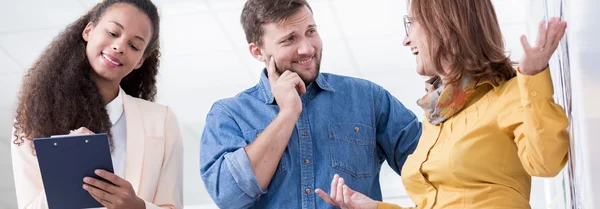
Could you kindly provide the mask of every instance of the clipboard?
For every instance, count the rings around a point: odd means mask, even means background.
[[[102,169],[114,173],[108,140],[108,136],[105,132],[100,134],[84,135],[57,136],[46,138],[37,138],[33,140],[34,145],[40,169],[49,209],[74,209],[104,207],[98,202],[85,190],[82,187],[84,183],[82,179],[86,176],[104,180],[93,172],[97,169]]]

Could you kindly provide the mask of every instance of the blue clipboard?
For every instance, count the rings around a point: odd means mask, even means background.
[[[46,138],[37,138],[33,140],[36,153],[40,169],[48,205],[50,209],[74,209],[104,207],[98,202],[85,190],[82,187],[84,183],[83,178],[87,176],[102,179],[93,172],[97,169],[103,169],[109,172],[114,173],[107,133],[100,134],[67,136],[62,136]]]

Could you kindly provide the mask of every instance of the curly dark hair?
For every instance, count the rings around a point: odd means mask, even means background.
[[[156,94],[156,76],[158,72],[160,52],[159,47],[159,16],[156,6],[149,0],[104,0],[61,32],[51,43],[27,72],[23,79],[23,83],[18,94],[18,105],[16,111],[16,119],[13,124],[15,138],[13,143],[19,146],[27,140],[31,140],[35,138],[67,133],[71,130],[81,127],[86,127],[93,132],[110,134],[111,123],[101,94],[91,77],[93,70],[86,55],[86,42],[81,35],[88,23],[97,24],[109,7],[118,3],[124,3],[134,6],[147,15],[152,23],[152,37],[144,53],[145,61],[139,69],[133,71],[122,79],[120,83],[121,88],[129,95],[146,100],[154,101]],[[112,148],[112,138],[110,142]]]

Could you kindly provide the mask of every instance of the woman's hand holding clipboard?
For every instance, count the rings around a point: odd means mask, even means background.
[[[97,175],[104,179],[100,180],[92,177],[85,177],[83,180],[83,189],[89,192],[91,196],[108,209],[115,209],[128,208],[135,209],[139,208],[141,209],[145,208],[145,202],[135,194],[132,186],[129,182],[113,173],[100,169],[93,171]],[[90,135],[95,133],[84,127],[71,131],[69,135]]]

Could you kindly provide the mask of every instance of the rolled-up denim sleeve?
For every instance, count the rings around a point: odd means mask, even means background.
[[[421,136],[422,129],[422,125],[413,112],[408,109],[385,89],[381,88],[378,97],[376,105],[377,125],[377,140],[380,152],[393,170],[399,174],[408,156],[414,152]]]
[[[265,191],[261,190],[244,148],[249,142],[243,138],[243,133],[232,116],[226,112],[224,106],[217,102],[212,107],[207,116],[204,131],[201,138],[200,149],[200,167],[201,177],[208,192],[215,203],[221,208],[248,208],[252,206]]]

